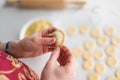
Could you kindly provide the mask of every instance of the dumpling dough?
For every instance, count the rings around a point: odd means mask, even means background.
[[[110,46],[106,48],[106,54],[110,56],[112,56],[116,54],[116,48],[114,46]]]
[[[116,57],[112,56],[113,57],[108,57],[107,62],[106,62],[109,67],[113,67],[117,66],[118,62],[118,59]]]
[[[113,36],[115,32],[115,29],[112,27],[107,27],[105,30],[105,35],[109,36]]]
[[[36,21],[29,25],[29,26],[26,31],[24,35],[24,37],[27,37],[31,35],[36,32],[40,31],[41,30],[47,29],[51,27],[52,27],[52,25],[49,21],[43,20],[40,20]]]
[[[94,64],[92,60],[87,60],[83,62],[83,69],[88,70],[92,69]]]
[[[83,54],[83,50],[81,48],[77,47],[76,46],[73,50],[73,52],[77,58],[78,57],[81,56]]]
[[[76,27],[69,27],[68,32],[69,35],[72,36],[74,35],[78,32]]]
[[[99,61],[100,60],[104,57],[104,51],[100,50],[96,50],[94,53],[94,58]]]
[[[94,69],[96,69],[94,70],[98,73],[104,73],[106,69],[106,68],[104,64],[96,64]]]
[[[91,36],[95,38],[99,38],[101,35],[102,34],[99,28],[94,28],[91,32]]]
[[[100,80],[100,76],[96,73],[90,73],[88,77],[88,80]]]
[[[60,47],[64,44],[65,36],[64,32],[60,30],[58,30],[49,35],[56,38],[56,46]]]
[[[89,51],[92,51],[90,50],[94,49],[95,45],[95,42],[92,40],[87,40],[84,44],[84,48]]]
[[[88,25],[84,25],[80,27],[80,33],[83,34],[87,34],[89,31],[89,26]]]
[[[119,45],[120,45],[120,37],[116,36],[112,37],[110,41],[112,45],[116,45],[114,46]]]
[[[91,52],[89,51],[85,51],[83,54],[83,59],[86,60],[92,60],[93,58],[93,56]]]
[[[102,36],[97,39],[97,44],[100,46],[105,46],[107,44],[108,40],[106,36]]]

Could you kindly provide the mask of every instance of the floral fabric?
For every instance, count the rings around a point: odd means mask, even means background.
[[[33,70],[23,63],[17,59],[7,54],[3,51],[0,51],[0,80],[39,80],[39,78]]]

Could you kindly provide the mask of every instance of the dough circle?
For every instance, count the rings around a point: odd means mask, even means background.
[[[91,32],[91,36],[95,38],[99,38],[101,36],[101,32],[100,29],[96,28],[94,28]]]
[[[81,56],[83,54],[83,50],[81,48],[77,47],[76,46],[73,50],[73,52],[77,58],[78,57]]]
[[[104,64],[96,64],[94,69],[95,69],[96,74],[97,73],[101,73],[100,74],[105,72],[106,68]]]
[[[96,50],[94,53],[94,58],[99,61],[100,60],[104,57],[104,52],[101,50]]]
[[[113,36],[115,37],[112,37],[110,41],[112,45],[116,45],[114,46],[119,45],[120,45],[120,37],[119,37]]]
[[[100,46],[105,46],[107,43],[107,37],[103,36],[99,37],[97,40],[97,44]]]
[[[109,36],[113,36],[115,32],[115,29],[112,27],[107,27],[104,32],[105,34],[105,35]]]
[[[86,60],[92,60],[93,58],[93,56],[91,52],[89,51],[85,51],[83,54],[83,59]]]
[[[87,40],[84,44],[84,48],[89,51],[93,49],[94,49],[95,45],[95,42],[92,40]]]
[[[80,28],[80,33],[83,34],[87,34],[89,30],[89,26],[87,25],[82,25]]]
[[[68,29],[68,33],[71,37],[72,36],[76,34],[78,32],[76,27],[69,27]]]
[[[116,57],[112,56],[110,57],[108,57],[106,62],[108,66],[114,68],[112,67],[116,67],[118,63],[118,59]]]
[[[98,74],[96,73],[90,73],[88,76],[88,80],[100,80],[100,78]]]
[[[88,70],[92,69],[94,64],[93,63],[91,60],[87,60],[83,62],[83,69]]]
[[[107,50],[105,50],[107,55],[112,56],[116,54],[116,48],[114,46],[110,46],[105,49]]]
[[[64,44],[65,36],[64,32],[61,30],[56,30],[56,31],[49,35],[50,36],[57,38],[56,39],[56,46],[60,47]]]

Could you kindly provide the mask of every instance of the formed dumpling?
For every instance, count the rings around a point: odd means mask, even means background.
[[[61,30],[57,30],[51,34],[49,35],[56,38],[56,46],[61,47],[63,44],[65,39],[65,35],[63,31]]]

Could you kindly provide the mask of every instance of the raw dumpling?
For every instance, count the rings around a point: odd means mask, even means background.
[[[57,30],[51,34],[49,35],[56,38],[56,46],[61,47],[63,44],[65,39],[65,35],[63,31],[59,30]]]

